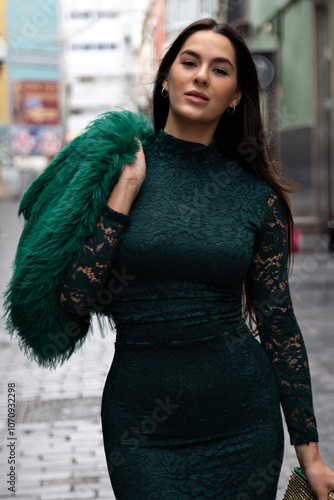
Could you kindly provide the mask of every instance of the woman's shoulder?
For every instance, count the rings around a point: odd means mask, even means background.
[[[238,185],[244,189],[246,189],[251,196],[255,195],[260,196],[266,201],[271,196],[277,196],[277,195],[273,187],[254,170],[249,166],[242,165],[235,160],[229,160],[220,153],[216,156],[222,167],[228,182]]]
[[[274,210],[275,211],[281,212],[282,208],[280,199],[274,187],[269,182],[262,178],[254,171],[241,165],[236,161],[222,158],[223,164],[222,174],[225,187],[230,186],[231,194],[240,202],[243,207],[248,207],[253,211],[260,213],[263,218],[265,212]]]

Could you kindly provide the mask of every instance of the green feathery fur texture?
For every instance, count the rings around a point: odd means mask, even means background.
[[[5,294],[5,313],[9,334],[18,336],[20,347],[30,359],[34,359],[41,366],[53,368],[67,360],[83,343],[91,329],[91,321],[66,311],[60,306],[58,293],[62,275],[79,259],[84,242],[91,234],[113,187],[117,182],[125,164],[132,162],[139,147],[137,139],[141,141],[144,149],[155,139],[153,123],[142,114],[138,115],[128,111],[104,113],[88,125],[86,129],[66,146],[26,191],[20,203],[19,214],[23,214],[25,222],[13,264],[13,273]],[[101,326],[103,317],[98,319]]]

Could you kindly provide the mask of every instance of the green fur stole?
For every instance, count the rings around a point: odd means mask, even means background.
[[[82,133],[68,144],[30,186],[21,200],[19,214],[23,214],[25,221],[13,264],[13,273],[5,294],[5,305],[6,326],[11,336],[19,337],[19,344],[29,358],[35,360],[41,366],[53,368],[67,360],[83,343],[91,329],[91,322],[65,310],[59,304],[59,288],[62,277],[79,258],[85,241],[92,233],[113,187],[117,182],[125,164],[134,161],[139,145],[137,139],[141,140],[144,150],[155,139],[153,123],[142,114],[125,111],[104,113],[90,123]],[[102,330],[103,318],[99,316],[99,323]]]

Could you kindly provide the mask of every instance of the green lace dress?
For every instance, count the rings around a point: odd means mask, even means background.
[[[284,217],[280,202],[272,188],[219,153],[215,143],[207,146],[178,139],[160,130],[155,140],[145,152],[147,168],[146,178],[128,216],[105,206],[95,230],[85,243],[80,261],[63,279],[59,301],[64,308],[81,315],[103,310],[112,316],[116,329],[115,353],[104,389],[101,412],[105,450],[111,482],[117,500],[188,500],[193,499],[274,500],[283,457],[284,442],[280,402],[287,422],[291,445],[318,441],[307,355],[290,297],[287,273],[287,244]],[[260,341],[253,336],[241,315],[242,285],[246,275],[256,309]]]

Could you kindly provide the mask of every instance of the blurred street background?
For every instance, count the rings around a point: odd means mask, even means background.
[[[266,130],[271,140],[272,153],[282,164],[286,176],[300,183],[300,190],[290,196],[297,230],[295,236],[295,265],[290,281],[294,304],[308,350],[320,436],[320,449],[327,465],[334,469],[334,191],[334,0],[122,0],[0,0],[0,288],[1,296],[11,275],[11,266],[22,226],[17,216],[18,205],[23,193],[62,148],[97,116],[105,111],[126,109],[151,116],[153,84],[159,61],[170,43],[185,26],[196,19],[207,17],[229,22],[245,37],[257,67],[262,90],[262,105]],[[16,498],[29,500],[113,499],[105,462],[100,420],[100,404],[104,382],[113,358],[114,331],[102,339],[98,331],[68,363],[55,371],[43,370],[26,358],[5,330],[4,321],[0,319],[0,378],[1,382],[0,421],[0,499],[13,498],[8,490],[7,405],[8,384],[15,383],[17,402],[17,458]],[[291,467],[299,465],[286,435],[286,451],[277,500],[281,500]]]

